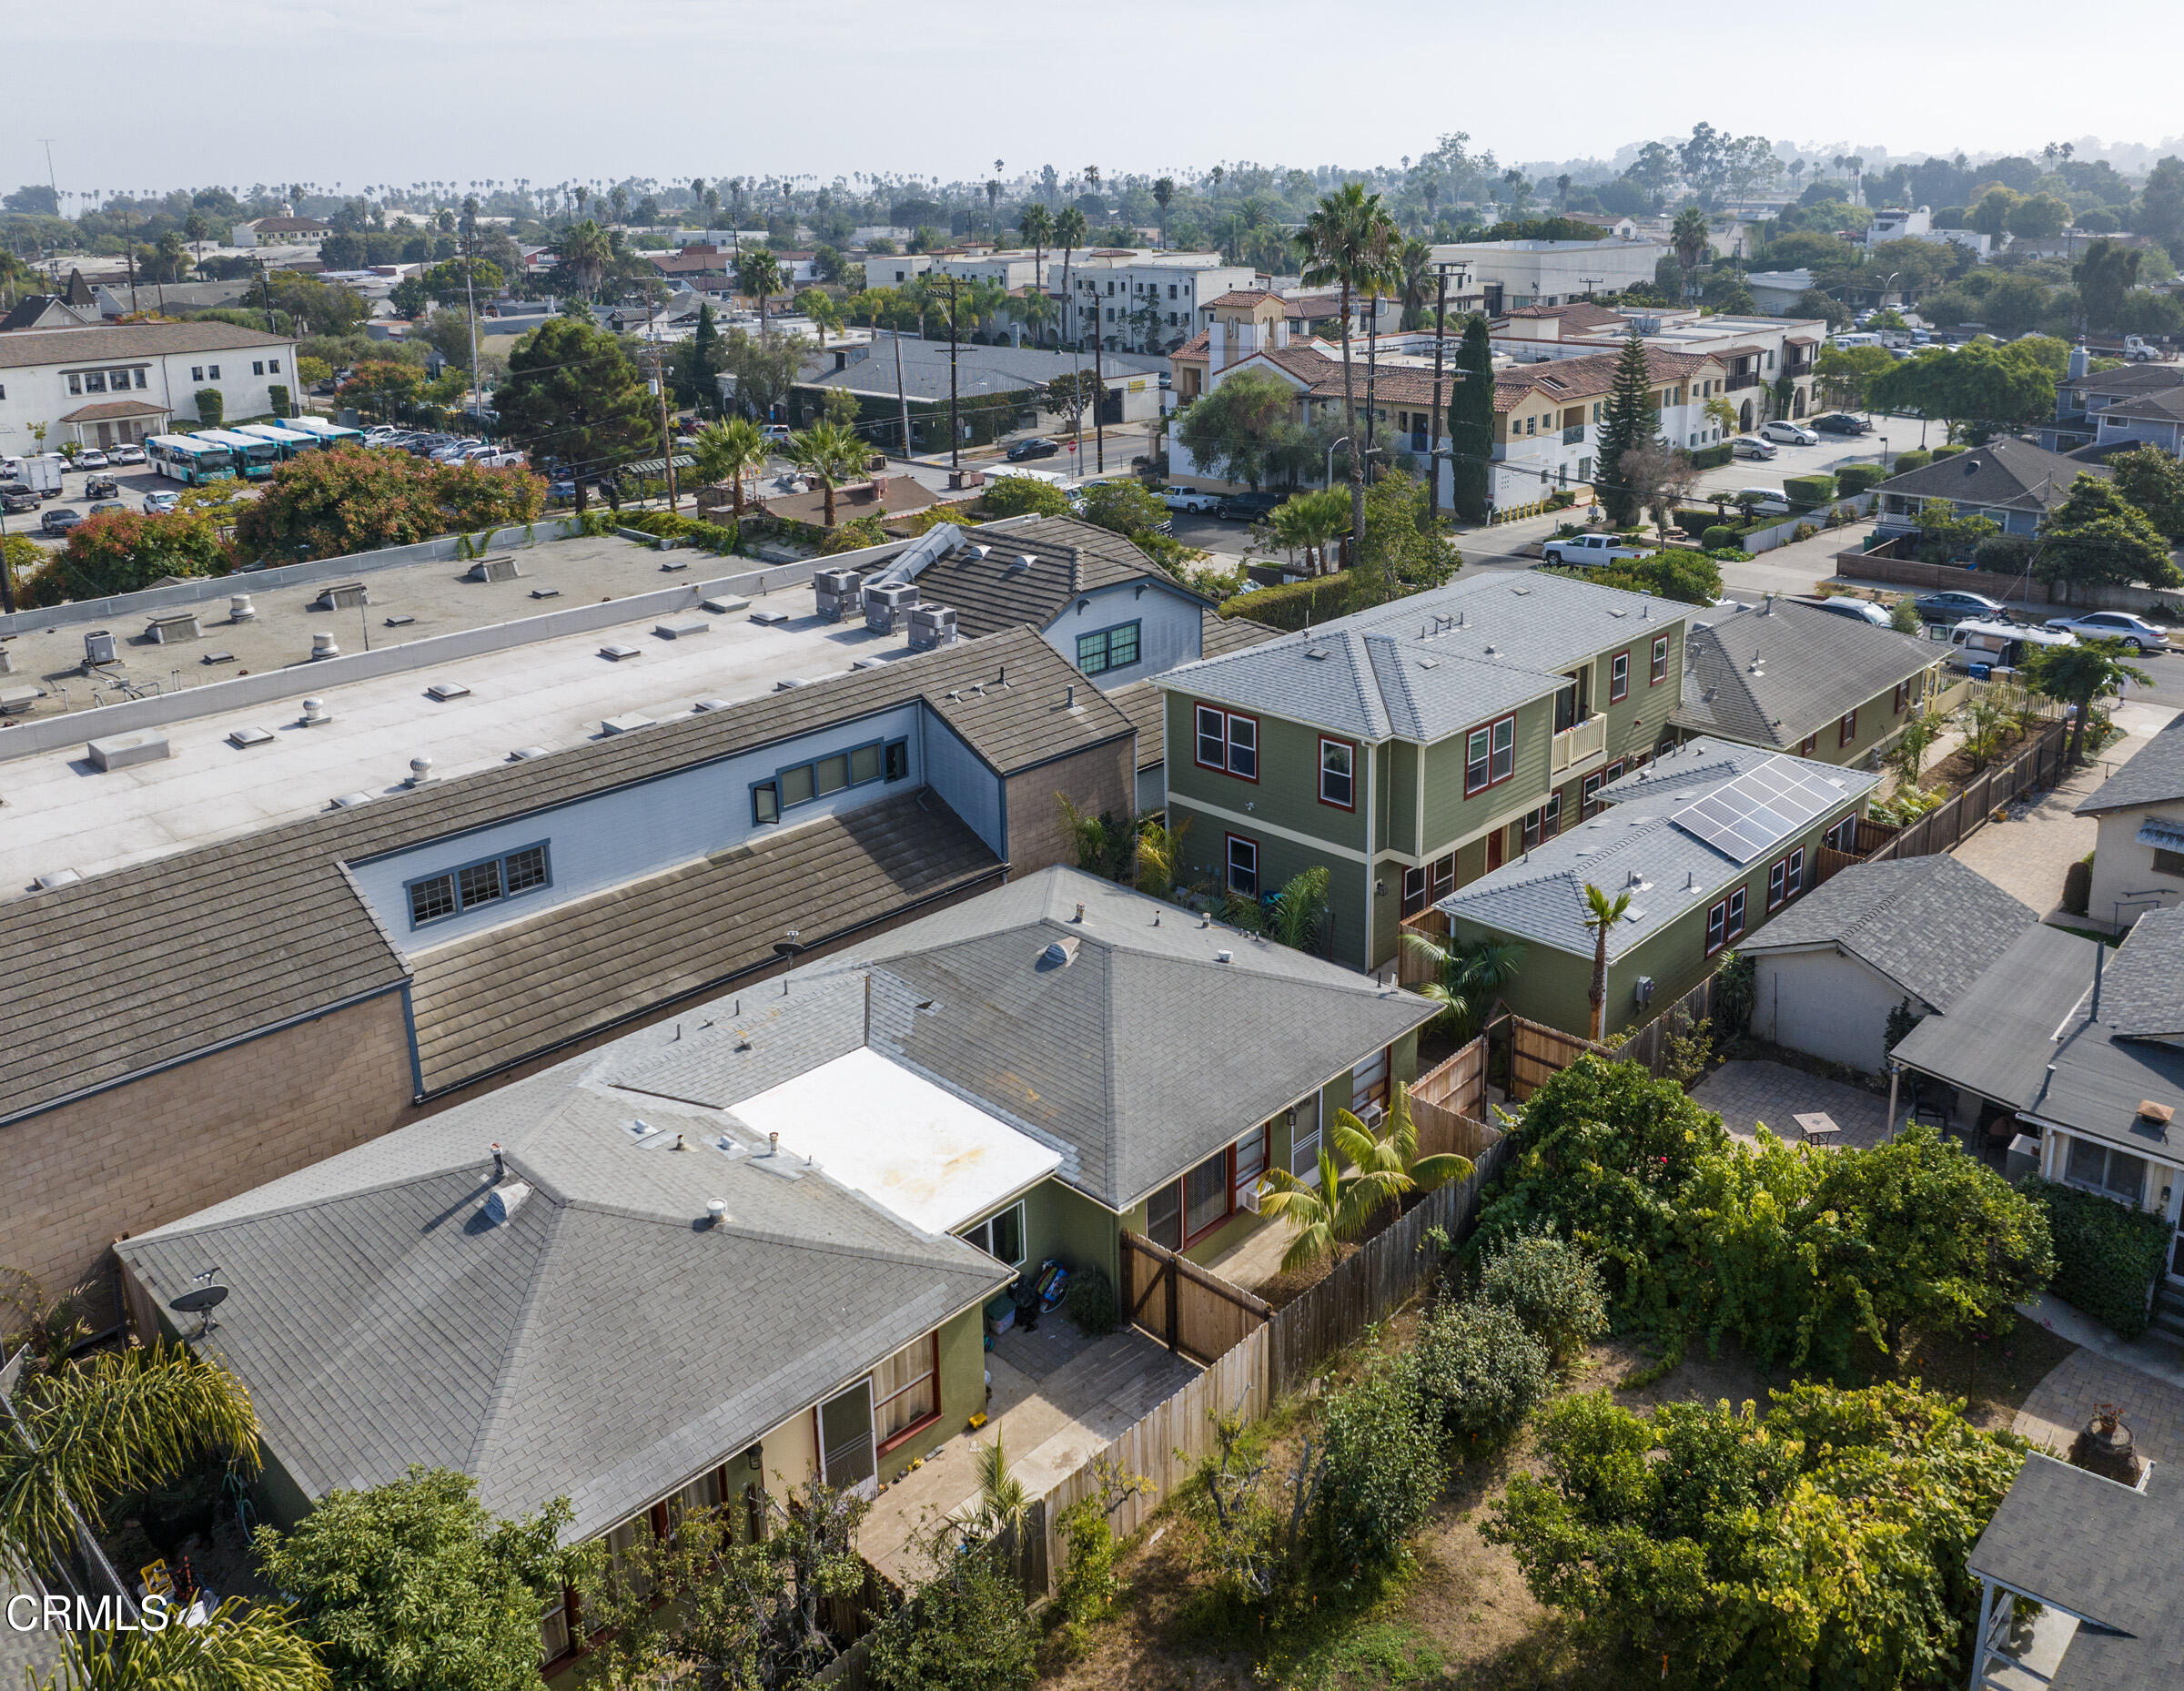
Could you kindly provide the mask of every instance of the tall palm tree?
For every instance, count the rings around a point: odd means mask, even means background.
[[[1163,250],[1167,248],[1168,209],[1176,192],[1176,184],[1171,177],[1163,176],[1155,181],[1152,191],[1159,210],[1160,223],[1160,244]]]
[[[1587,884],[1584,926],[1594,934],[1595,950],[1590,989],[1592,1036],[1596,1041],[1604,1040],[1608,937],[1616,923],[1623,918],[1631,906],[1632,895],[1626,891],[1611,897],[1596,886]]]
[[[838,334],[844,326],[845,319],[841,302],[824,291],[814,289],[806,291],[799,302],[802,309],[816,329],[819,349],[824,352],[829,329]]]
[[[1006,308],[1010,315],[1025,325],[1031,331],[1034,346],[1044,343],[1044,326],[1055,320],[1056,309],[1053,299],[1043,288],[1034,287],[1010,298]]]
[[[1056,228],[1056,218],[1051,209],[1042,203],[1033,202],[1023,207],[1018,218],[1020,236],[1024,242],[1031,246],[1035,253],[1035,289],[1044,290],[1043,260],[1044,250],[1052,243]]]
[[[824,525],[831,529],[835,520],[834,493],[837,487],[861,471],[870,454],[870,447],[848,426],[822,421],[791,436],[784,453],[791,462],[821,483],[824,492]]]
[[[1416,329],[1424,324],[1424,310],[1436,291],[1431,250],[1424,241],[1413,238],[1403,242],[1396,261],[1400,279],[1399,293],[1402,308],[1401,327],[1406,329]]]
[[[595,221],[588,218],[567,228],[555,247],[557,260],[586,299],[593,299],[614,257],[610,240]]]
[[[740,518],[744,509],[744,481],[765,463],[768,449],[763,430],[756,421],[743,417],[711,424],[701,430],[693,447],[699,476],[703,483],[730,483],[733,511]]]
[[[1056,218],[1053,238],[1055,244],[1061,247],[1065,253],[1062,288],[1064,321],[1066,326],[1070,303],[1069,293],[1070,285],[1069,275],[1074,250],[1085,243],[1087,233],[1087,218],[1081,208],[1073,205],[1067,208]],[[1076,333],[1080,344],[1082,338],[1081,317]]]
[[[776,258],[768,248],[755,247],[740,254],[734,263],[735,284],[738,291],[756,298],[758,301],[761,335],[764,333],[766,319],[766,302],[770,296],[785,291],[788,284]]]
[[[1304,255],[1303,284],[1312,287],[1339,286],[1343,329],[1342,354],[1346,427],[1351,441],[1349,461],[1352,532],[1361,535],[1364,528],[1364,458],[1357,439],[1357,415],[1350,330],[1352,293],[1381,289],[1389,278],[1396,229],[1378,194],[1368,194],[1354,181],[1322,197],[1294,238]]]
[[[1677,214],[1670,230],[1670,243],[1684,273],[1686,297],[1695,291],[1695,278],[1698,267],[1711,246],[1707,216],[1698,206],[1686,207]]]

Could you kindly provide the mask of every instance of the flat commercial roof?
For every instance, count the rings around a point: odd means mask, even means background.
[[[379,797],[405,791],[412,759],[430,756],[435,780],[503,764],[521,748],[558,749],[601,738],[604,721],[639,714],[659,723],[690,715],[698,700],[741,702],[771,694],[784,679],[816,680],[847,672],[854,662],[907,656],[906,634],[877,635],[859,623],[821,622],[809,582],[770,592],[740,612],[646,613],[631,624],[571,634],[325,689],[331,722],[306,728],[295,697],[166,724],[169,757],[98,773],[81,742],[1,764],[0,900],[24,896],[35,878],[71,867],[86,876],[323,812],[337,796],[359,791]],[[499,594],[525,592],[521,581],[474,589],[504,613],[551,608]],[[321,614],[316,624],[354,637],[360,613],[356,609]],[[695,622],[704,633],[665,638],[656,625]],[[470,691],[442,702],[427,689],[451,682]],[[617,660],[601,654],[611,645],[632,647],[638,655]],[[270,736],[239,746],[229,736],[252,731]],[[647,588],[659,587],[658,555],[652,559]],[[762,624],[753,615],[776,613],[787,620]],[[551,548],[520,554],[526,566]],[[361,614],[379,620],[378,602]]]
[[[811,1159],[832,1179],[863,1194],[923,1230],[939,1234],[976,1219],[1060,1167],[1061,1155],[978,1107],[869,1048],[860,1047],[733,1106],[733,1114],[759,1134],[780,1133],[781,1154]]]

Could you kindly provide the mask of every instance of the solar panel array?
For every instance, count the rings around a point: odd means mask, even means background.
[[[1692,835],[1742,863],[1749,863],[1844,800],[1843,784],[1823,776],[1785,757],[1775,756],[1673,815],[1672,821]]]

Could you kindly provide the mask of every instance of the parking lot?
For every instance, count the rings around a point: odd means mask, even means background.
[[[1731,464],[1700,472],[1694,491],[1701,494],[1761,487],[1780,491],[1784,477],[1834,473],[1849,464],[1881,462],[1882,453],[1897,454],[1917,446],[1922,425],[1918,419],[1877,415],[1866,419],[1874,424],[1874,433],[1860,436],[1821,434],[1817,445],[1803,446],[1777,443],[1775,458],[1769,460],[1733,459]]]

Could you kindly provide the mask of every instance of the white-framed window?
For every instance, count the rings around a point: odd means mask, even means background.
[[[413,927],[422,927],[508,897],[515,897],[551,884],[547,845],[539,843],[409,882],[405,886]]]
[[[1610,703],[1621,702],[1628,697],[1630,661],[1628,651],[1614,653],[1611,661]]]
[[[1515,718],[1512,714],[1472,729],[1466,735],[1464,794],[1467,797],[1506,780],[1513,772],[1513,740]]]
[[[1289,1162],[1291,1174],[1297,1179],[1316,1184],[1318,1180],[1318,1162],[1321,1140],[1322,1094],[1315,1091],[1290,1110],[1291,1146]]]
[[[1202,704],[1195,706],[1195,754],[1198,765],[1257,781],[1258,718]]]
[[[2144,1159],[2091,1139],[2073,1137],[2069,1139],[2065,1173],[2066,1182],[2109,1196],[2137,1209],[2143,1200],[2148,1164]]]
[[[1581,820],[1589,820],[1599,808],[1598,795],[1603,783],[1603,775],[1599,772],[1584,776],[1581,790]]]
[[[1233,1158],[1233,1180],[1238,1209],[1263,1178],[1267,1169],[1269,1134],[1268,1125],[1262,1123],[1236,1142]]]
[[[1649,684],[1658,684],[1666,679],[1668,670],[1669,641],[1667,636],[1659,636],[1653,642]]]
[[[1426,906],[1427,868],[1423,866],[1404,869],[1401,896],[1401,914],[1407,916],[1421,911]]]
[[[1354,765],[1356,749],[1350,742],[1322,737],[1320,742],[1320,803],[1347,810],[1354,809]]]
[[[1025,1260],[1025,1205],[1020,1201],[963,1230],[958,1236],[1007,1266],[1020,1266]]]
[[[1257,842],[1230,834],[1227,846],[1227,875],[1229,890],[1249,896],[1257,896],[1259,892],[1259,849]]]

